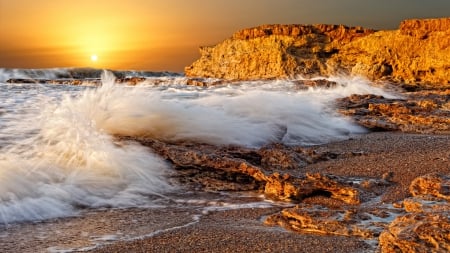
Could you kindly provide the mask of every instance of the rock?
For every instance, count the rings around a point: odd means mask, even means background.
[[[312,25],[298,25],[292,24],[290,25],[265,25],[258,27],[248,29],[244,29],[233,34],[232,38],[238,40],[247,40],[261,37],[274,36],[280,36],[299,37],[307,35],[315,34],[319,33],[324,35],[333,40],[338,41],[342,43],[346,43],[354,39],[374,32],[375,31],[371,29],[367,29],[360,27],[348,27],[341,25],[328,25],[324,24]]]
[[[400,32],[405,35],[413,36],[422,39],[426,39],[431,31],[445,32],[449,30],[450,24],[450,18],[444,19],[414,19],[402,21],[400,25]]]
[[[450,176],[441,175],[437,174],[427,174],[427,175],[414,179],[409,188],[411,193],[413,196],[428,195],[443,199],[450,201]]]
[[[403,201],[402,205],[408,214],[398,217],[392,222],[386,230],[381,233],[379,240],[382,252],[450,252],[450,206],[448,202],[450,199],[450,177],[445,175],[433,174],[429,174],[417,178],[413,180],[409,188],[413,197],[407,198]]]
[[[325,196],[331,198],[340,200],[348,204],[360,204],[359,191],[355,188],[345,185],[324,175],[318,174],[309,174],[307,173],[305,178],[294,178],[286,174],[281,177],[278,173],[274,173],[267,178],[264,192],[268,196],[276,199],[289,200],[301,200],[312,196],[319,195]]]
[[[331,81],[324,79],[311,79],[309,80],[299,80],[291,81],[295,84],[296,84],[298,89],[318,88],[325,88],[325,89],[329,88],[333,88],[337,86],[337,82]]]
[[[410,186],[412,197],[407,198],[400,204],[381,203],[384,188],[393,186],[392,172],[385,173],[378,178],[342,177],[318,173],[312,174],[301,171],[309,164],[342,157],[361,155],[356,153],[335,153],[317,150],[312,147],[290,147],[276,143],[257,149],[234,146],[218,146],[180,141],[169,143],[157,140],[143,138],[121,137],[121,139],[137,141],[148,147],[171,163],[175,170],[170,179],[196,190],[217,191],[258,191],[270,199],[288,201],[298,205],[284,208],[279,212],[267,217],[265,221],[266,225],[283,227],[296,232],[323,235],[335,235],[350,236],[372,241],[379,240],[382,252],[412,251],[414,249],[420,252],[445,252],[449,250],[450,231],[448,198],[450,181],[448,175],[431,174],[419,177],[413,180]],[[352,96],[348,99],[369,106],[370,102],[385,98],[378,96],[365,96],[366,101],[360,101],[360,97]],[[403,113],[404,108],[392,106],[392,114]],[[433,103],[424,102],[424,107],[435,108]]]
[[[403,206],[406,212],[415,213],[427,213],[446,212],[450,215],[450,204],[446,200],[438,198],[431,196],[417,196],[415,197],[407,198],[403,200]]]
[[[362,75],[374,80],[386,78],[399,83],[407,83],[412,84],[416,83],[425,84],[432,84],[439,87],[449,87],[450,79],[448,72],[450,65],[448,61],[450,54],[450,18],[441,18],[443,19],[421,20],[407,20],[402,22],[399,30],[389,31],[380,31],[360,39],[347,44],[340,49],[339,54],[329,63],[347,70],[352,74]],[[420,27],[419,31],[415,27]]]
[[[266,25],[242,30],[236,33],[230,38],[212,47],[204,47],[200,49],[201,57],[190,66],[185,68],[185,75],[195,77],[210,77],[230,79],[260,79],[281,78],[301,76],[305,77],[326,76],[344,73],[354,75],[361,75],[374,80],[385,79],[394,81],[400,84],[431,85],[435,87],[450,87],[450,77],[448,73],[450,66],[450,18],[407,20],[402,22],[399,30],[387,31],[378,31],[356,27],[348,27],[340,25]]]
[[[30,84],[42,84],[65,85],[82,85],[101,86],[101,78],[87,78],[75,79],[71,78],[55,79],[43,79],[21,78],[13,78],[7,80],[6,83],[17,84],[23,83]],[[168,84],[172,84],[175,82],[172,82],[166,78],[162,78],[154,77],[150,78],[144,77],[137,77],[119,77],[115,79],[116,84],[117,83],[131,86],[135,86],[142,83],[145,84],[157,85]],[[205,87],[217,85],[221,85],[230,84],[231,81],[219,79],[191,78],[188,78],[177,81],[179,82],[181,81],[185,84],[194,86]],[[333,82],[331,82],[324,80],[322,80],[317,82],[317,86],[327,86],[327,82],[329,82],[328,86],[331,86]],[[304,81],[312,87],[316,82],[316,81]]]
[[[424,213],[411,213],[397,218],[389,225],[388,229],[382,232],[379,238],[379,243],[381,248],[381,252],[450,252],[450,220],[448,215]]]
[[[450,111],[446,107],[450,100],[450,89],[448,90],[423,91],[406,94],[404,99],[388,99],[380,96],[370,95],[354,95],[337,100],[337,105],[340,112],[345,115],[352,116],[355,121],[361,125],[372,130],[397,131],[420,133],[439,133],[446,134],[450,133]]]
[[[360,238],[373,240],[377,238],[380,234],[388,225],[388,221],[394,213],[389,210],[385,210],[381,208],[369,210],[364,210],[357,208],[342,206],[338,208],[328,208],[318,205],[301,204],[294,207],[284,209],[279,213],[267,217],[264,221],[265,225],[274,226],[280,226],[289,230],[301,233],[309,233],[321,235],[355,236]]]
[[[361,37],[374,32],[374,30],[366,29],[359,27],[348,27],[340,25],[267,25],[253,28],[241,30],[228,39],[214,47],[200,47],[201,58],[190,66],[184,69],[187,76],[211,77],[229,79],[252,79],[290,77],[301,75],[306,77],[315,76],[328,72],[328,68],[325,60],[337,53],[340,46]]]
[[[344,179],[320,174],[308,174],[304,175],[292,173],[298,165],[297,161],[304,160],[304,165],[324,158],[316,152],[308,152],[301,148],[297,149],[300,154],[295,155],[295,151],[287,147],[282,151],[280,145],[276,145],[273,152],[269,151],[270,146],[255,150],[238,147],[218,148],[214,146],[203,144],[176,143],[170,144],[155,140],[135,139],[142,144],[151,148],[174,165],[178,172],[175,177],[181,182],[194,187],[212,190],[260,190],[269,198],[273,199],[299,202],[304,199],[319,195],[353,205],[360,203],[359,190],[349,185]],[[288,160],[278,168],[271,168],[272,161],[281,156],[287,155]],[[284,170],[289,169],[290,174],[279,175],[278,169]],[[313,154],[308,159],[304,158],[308,153]]]
[[[9,79],[5,82],[13,84],[20,83],[33,84],[43,84],[62,85],[72,85],[76,86],[81,85],[88,85],[97,86],[101,85],[101,80],[99,79],[29,79],[16,78],[12,79]]]
[[[373,231],[368,226],[364,227],[357,223],[361,220],[366,218],[364,217],[359,217],[359,214],[350,210],[328,210],[323,208],[319,208],[315,206],[302,205],[282,210],[280,214],[269,216],[265,221],[265,225],[279,225],[287,229],[302,233],[309,233],[325,235],[332,235],[355,236],[366,238],[373,238],[375,235]]]
[[[287,208],[266,218],[265,224],[271,226],[280,226],[299,233],[311,233],[321,235],[333,235],[354,236],[366,239],[378,239],[381,252],[448,252],[450,248],[450,206],[448,202],[450,181],[448,175],[430,174],[415,178],[409,187],[413,197],[404,199],[402,204],[394,203],[394,209],[389,205],[385,205],[372,200],[354,205],[349,206],[343,205],[329,205],[325,200],[311,205],[305,201],[294,207]],[[390,184],[387,180],[393,175],[383,175],[383,179],[379,180],[369,179],[375,184]],[[289,176],[278,176],[277,183],[289,180]],[[289,186],[285,188],[289,194],[295,193],[294,188]],[[364,186],[366,181],[361,181],[361,187],[371,189]]]
[[[128,85],[134,86],[145,81],[147,79],[144,77],[125,77],[121,78],[117,78],[116,81],[118,83],[120,83]]]

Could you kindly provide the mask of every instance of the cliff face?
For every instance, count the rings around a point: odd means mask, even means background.
[[[242,30],[236,33],[230,38],[215,46],[201,48],[201,57],[184,71],[188,76],[212,77],[230,79],[251,79],[289,77],[301,76],[305,77],[324,76],[339,74],[362,75],[374,80],[381,79],[388,79],[399,82],[412,83],[429,83],[446,86],[450,84],[450,17],[440,19],[416,20],[407,20],[402,22],[398,30],[388,31],[378,31],[356,27],[348,27],[339,25],[268,25]]]

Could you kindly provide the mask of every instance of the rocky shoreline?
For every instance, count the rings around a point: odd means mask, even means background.
[[[406,151],[393,149],[388,151],[398,153],[394,164],[375,172],[376,176],[369,176],[362,174],[355,176],[346,174],[336,175],[330,170],[315,172],[308,171],[308,167],[326,162],[360,160],[364,162],[364,156],[373,156],[375,152],[369,148],[368,152],[360,150],[368,143],[348,151],[332,151],[315,147],[288,147],[280,144],[272,145],[255,150],[238,147],[218,147],[188,143],[169,144],[151,140],[137,140],[172,163],[177,172],[174,178],[180,183],[198,190],[219,191],[240,191],[251,190],[263,193],[269,199],[288,201],[297,205],[267,217],[264,222],[270,226],[280,226],[297,232],[324,235],[361,237],[367,240],[378,240],[383,252],[392,252],[396,250],[408,251],[414,249],[430,250],[440,252],[450,251],[450,242],[448,236],[450,229],[449,211],[450,185],[449,163],[450,159],[449,149],[433,154],[440,162],[427,164],[434,166],[438,170],[428,171],[424,167],[422,172],[414,170],[415,178],[401,182],[405,199],[401,195],[387,196],[390,189],[399,184],[397,174],[402,174],[410,168],[403,166],[395,168],[398,163],[407,162],[408,158],[402,159],[401,154]],[[400,144],[419,147],[419,142],[428,140],[427,136],[414,136],[420,139]],[[444,143],[444,148],[450,144],[449,136],[435,137]],[[382,144],[389,146],[391,135],[381,135],[387,138]],[[408,149],[409,156],[422,153]],[[391,136],[404,142],[408,137]],[[381,145],[375,141],[371,145]],[[426,227],[426,231],[420,230]]]
[[[359,252],[363,251],[400,252],[450,252],[450,61],[450,18],[429,20],[410,20],[402,22],[399,29],[394,31],[381,31],[332,25],[268,25],[239,31],[230,38],[213,47],[202,47],[202,57],[186,69],[187,77],[182,80],[183,84],[196,86],[229,85],[238,80],[283,78],[296,84],[299,89],[320,88],[333,88],[337,84],[327,79],[305,80],[297,77],[314,77],[340,74],[361,75],[378,83],[390,83],[402,98],[392,99],[370,94],[349,96],[335,101],[337,111],[373,132],[368,134],[352,137],[348,140],[309,147],[289,146],[275,142],[257,149],[234,146],[219,146],[190,142],[170,142],[133,136],[116,136],[117,140],[138,142],[164,158],[173,167],[172,182],[194,192],[230,192],[262,194],[266,200],[290,203],[289,207],[217,211],[196,220],[141,239],[122,241],[100,248],[91,249],[95,252],[141,252],[154,251],[175,252],[180,250],[203,252],[257,251],[266,252]],[[40,83],[66,85],[100,85],[99,79],[10,79],[7,83]],[[116,82],[131,85],[149,82],[156,86],[168,81],[163,79],[143,77],[120,77]],[[160,218],[163,223],[170,219],[179,219],[184,213],[174,211],[165,218]],[[289,234],[279,227],[296,232]]]
[[[253,250],[256,242],[246,236],[248,242],[240,242],[237,235],[242,236],[249,232],[245,226],[248,221],[235,217],[250,215],[254,221],[269,227],[261,232],[261,236],[270,233],[271,239],[264,237],[266,241],[256,243],[263,252],[278,251],[289,251],[358,252],[364,251],[371,252],[405,252],[417,250],[427,252],[447,252],[450,248],[449,238],[450,226],[449,214],[450,182],[449,172],[450,152],[450,137],[446,135],[425,135],[382,132],[353,137],[349,140],[310,147],[288,147],[280,144],[254,149],[238,147],[219,147],[189,143],[167,143],[143,139],[133,139],[147,146],[173,164],[175,171],[171,178],[176,183],[198,191],[238,191],[250,191],[264,194],[266,198],[296,204],[292,207],[259,210],[224,211],[212,215],[232,215],[232,221],[225,218],[212,226],[206,219],[190,229],[183,229],[132,242],[122,242],[93,251],[96,252],[118,252],[123,251],[138,252],[142,249],[155,249],[171,251],[177,249],[222,252],[227,251],[217,246],[228,237],[227,250]],[[296,238],[300,242],[307,240],[319,241],[328,247],[318,245],[312,246],[307,243],[300,250],[290,238],[281,245],[277,243],[284,238],[285,233],[271,228],[280,226],[297,233]],[[345,240],[345,245],[353,245],[345,249],[327,244],[331,240]],[[175,238],[182,236],[192,237],[190,243]],[[201,240],[207,235],[211,239],[207,244]],[[160,243],[170,241],[170,246]],[[236,232],[235,226],[240,227],[240,232]],[[217,226],[221,227],[220,232],[215,230]],[[197,248],[201,245],[209,248]]]
[[[42,252],[73,249],[79,249],[85,252],[174,252],[185,251],[208,252],[235,252],[239,251],[276,252],[449,252],[449,212],[450,180],[449,176],[450,150],[450,135],[415,134],[388,132],[375,132],[351,137],[347,140],[309,147],[288,147],[281,145],[273,145],[255,149],[236,147],[221,147],[183,143],[166,143],[145,139],[135,139],[167,158],[175,167],[170,179],[183,188],[184,195],[166,197],[180,203],[170,207],[88,211],[80,216],[27,224],[17,224],[5,230],[10,236],[0,238],[0,251],[5,252]],[[264,194],[265,206],[247,205],[254,202],[261,203],[260,194]],[[216,192],[228,192],[236,195],[223,195],[218,201]],[[196,204],[189,199],[199,199],[205,201]],[[236,203],[234,207],[219,202]],[[22,238],[19,242],[10,238]]]

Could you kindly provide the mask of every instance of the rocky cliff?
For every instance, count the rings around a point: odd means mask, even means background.
[[[327,76],[337,74],[361,75],[374,80],[385,79],[397,82],[416,84],[427,84],[450,86],[450,17],[439,19],[409,20],[401,22],[399,30],[379,31],[357,27],[348,27],[340,25],[268,25],[242,30],[236,33],[230,38],[215,46],[200,48],[201,57],[190,66],[186,67],[185,72],[187,76],[211,77],[230,79],[248,79]]]

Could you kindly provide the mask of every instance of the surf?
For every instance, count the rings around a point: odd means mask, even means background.
[[[24,85],[21,90],[12,92],[13,87],[1,83],[3,96],[18,98],[0,106],[7,108],[1,115],[0,146],[0,222],[33,221],[75,215],[85,208],[151,206],[155,199],[167,197],[169,193],[177,191],[178,187],[169,182],[170,165],[147,148],[132,141],[124,141],[120,136],[146,138],[175,143],[181,141],[219,145],[238,145],[256,148],[274,142],[290,145],[313,145],[346,138],[354,134],[365,133],[364,129],[345,118],[336,114],[333,105],[335,99],[357,93],[390,96],[388,92],[363,79],[335,78],[337,86],[332,88],[311,88],[299,91],[291,80],[251,81],[207,87],[194,87],[181,84],[181,79],[172,84],[154,84],[147,82],[132,87],[116,83],[114,74],[104,71],[101,87],[80,87],[37,85]]]

